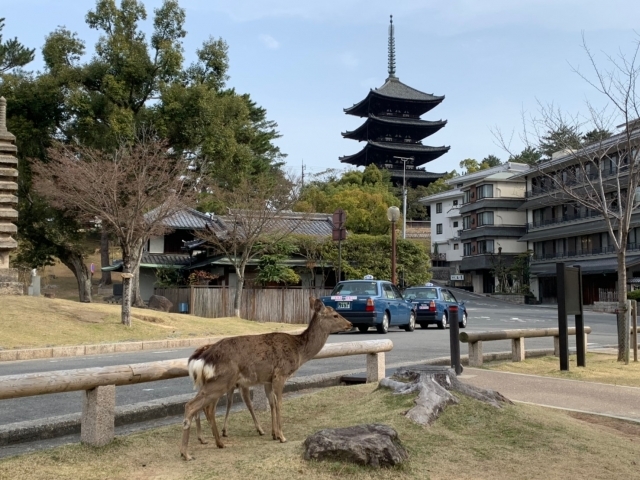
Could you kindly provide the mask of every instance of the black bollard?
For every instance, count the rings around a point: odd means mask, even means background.
[[[462,368],[460,358],[459,326],[459,307],[456,305],[451,305],[449,308],[450,339],[451,367],[455,369],[456,375],[462,374]]]

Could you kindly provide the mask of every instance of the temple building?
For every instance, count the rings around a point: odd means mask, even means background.
[[[439,178],[444,174],[427,172],[422,166],[446,153],[450,147],[443,146],[437,147],[423,145],[422,140],[438,131],[447,124],[446,120],[430,121],[419,118],[444,101],[444,96],[437,96],[419,91],[401,82],[395,74],[395,52],[394,25],[391,17],[388,46],[388,78],[380,88],[370,90],[365,99],[344,110],[346,114],[367,118],[365,122],[357,129],[343,133],[343,137],[367,143],[359,152],[352,155],[340,157],[340,162],[358,166],[367,166],[374,163],[379,169],[388,169],[395,184],[402,184],[405,175],[407,186],[428,185]]]

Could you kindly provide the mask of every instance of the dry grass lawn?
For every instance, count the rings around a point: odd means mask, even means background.
[[[559,358],[552,356],[528,359],[522,362],[494,362],[485,364],[484,368],[500,371],[547,376],[577,380],[598,382],[609,384],[640,387],[640,362],[635,363],[631,361],[629,366],[617,361],[617,356],[595,353],[588,353],[585,369],[577,367],[576,355],[570,356],[570,372],[560,372],[559,367]]]
[[[119,438],[107,447],[100,448],[72,445],[0,461],[0,478],[28,480],[41,479],[184,479],[271,480],[293,479],[316,480],[338,478],[354,479],[556,479],[575,478],[606,479],[637,478],[640,449],[640,430],[635,425],[621,429],[622,422],[599,424],[593,418],[579,419],[558,411],[525,405],[515,405],[498,410],[470,399],[463,399],[461,405],[449,407],[433,427],[427,429],[412,423],[401,414],[412,405],[414,396],[395,396],[385,390],[375,390],[375,384],[351,387],[336,387],[285,401],[283,412],[284,430],[289,440],[285,445],[272,441],[269,435],[258,437],[246,412],[234,414],[230,424],[230,437],[224,450],[217,449],[213,444],[199,445],[192,430],[191,452],[197,459],[187,463],[180,459],[178,449],[182,429],[177,425]],[[401,467],[379,470],[335,462],[307,462],[302,459],[302,443],[308,435],[322,428],[346,426],[372,422],[384,423],[395,427],[410,454],[410,460]],[[260,419],[264,426],[269,424],[266,413],[260,413]]]
[[[205,318],[188,315],[162,313],[146,309],[133,309],[132,328],[126,328],[120,322],[120,305],[97,303],[86,304],[67,300],[30,297],[26,296],[18,297],[4,296],[2,300],[0,311],[0,347],[4,349],[106,343],[126,341],[153,340],[221,335],[234,335],[300,329],[301,325],[273,323],[260,323],[234,318]]]

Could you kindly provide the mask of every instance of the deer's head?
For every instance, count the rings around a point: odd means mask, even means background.
[[[326,307],[322,302],[322,301],[313,297],[310,297],[310,306],[312,311],[314,311],[317,316],[317,321],[321,322],[331,333],[336,333],[344,331],[349,331],[354,327],[351,323],[343,317],[331,307]]]

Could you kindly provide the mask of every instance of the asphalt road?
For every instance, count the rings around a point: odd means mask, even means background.
[[[468,313],[468,331],[478,331],[523,328],[557,327],[557,310],[538,306],[514,305],[461,291],[456,291],[457,298],[466,302]],[[427,330],[418,328],[410,333],[393,327],[386,336],[379,335],[372,329],[367,333],[352,332],[330,336],[328,343],[371,339],[388,338],[394,342],[394,350],[387,354],[387,366],[391,367],[449,355],[449,331],[430,326]],[[0,375],[7,375],[137,363],[188,357],[194,348],[154,351],[146,351],[118,354],[0,363]],[[0,401],[0,425],[81,412],[83,391]],[[116,405],[128,405],[193,392],[189,378],[176,379],[121,387],[116,388]],[[588,339],[590,347],[617,344],[615,315],[585,312],[585,324],[592,327],[593,332]],[[307,362],[296,374],[300,376],[348,370],[365,369],[364,356],[353,356]],[[511,347],[509,341],[486,342],[483,347],[484,352],[508,351]],[[553,342],[551,338],[526,340],[526,348],[552,348]],[[462,354],[466,353],[466,348],[462,344]],[[570,344],[574,344],[572,337]]]

